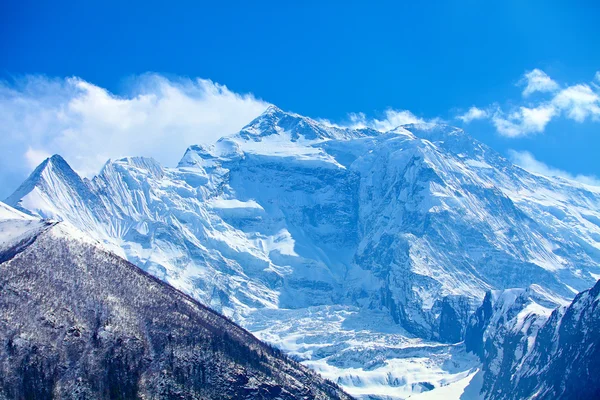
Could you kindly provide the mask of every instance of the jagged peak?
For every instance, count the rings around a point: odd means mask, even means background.
[[[56,198],[72,199],[76,198],[89,199],[95,197],[90,189],[88,179],[82,179],[60,155],[55,155],[43,161],[30,175],[10,196],[5,199],[5,203],[29,215],[44,219],[64,220],[61,216],[56,214],[51,204]]]
[[[112,165],[116,164],[133,166],[142,168],[146,168],[150,166],[153,167],[157,167],[162,168],[162,165],[158,161],[151,157],[137,156],[128,156],[112,159],[107,160],[103,167],[104,169],[108,165]]]
[[[178,168],[182,167],[207,166],[206,162],[218,159],[224,160],[227,159],[234,159],[242,156],[243,153],[238,144],[233,140],[229,138],[222,138],[213,145],[195,145],[189,146],[178,164]]]
[[[209,146],[203,145],[190,145],[186,150],[183,156],[180,160],[177,166],[178,168],[203,166],[204,160],[213,159],[214,157]]]
[[[483,157],[493,160],[494,165],[507,165],[507,160],[494,150],[467,133],[461,128],[441,122],[425,122],[401,125],[389,132],[398,134],[411,135],[415,138],[433,143],[437,148],[441,148],[461,158],[468,157],[479,159]]]
[[[64,158],[58,154],[55,154],[50,157],[46,158],[43,162],[39,164],[31,175],[38,175],[48,168],[56,168],[59,170],[65,171],[74,172],[70,166]]]
[[[267,107],[267,109],[260,115],[271,115],[285,113],[284,111],[275,105],[272,104]]]
[[[489,291],[487,295],[496,308],[508,309],[516,304],[520,304],[520,307],[529,302],[533,301],[547,308],[555,308],[559,306],[563,306],[569,303],[567,299],[549,291],[537,284],[533,284],[525,288],[517,288]]]
[[[141,170],[147,171],[156,177],[162,177],[164,174],[164,170],[162,166],[158,161],[151,157],[135,156],[128,156],[115,159],[110,159],[105,163],[100,172],[100,175],[111,173],[115,168],[121,170],[122,168],[129,169],[133,168]]]
[[[214,150],[215,145],[196,144],[188,147],[185,152],[182,160],[191,155],[194,154],[206,159],[218,157]]]
[[[56,154],[44,160],[16,190],[13,194],[6,198],[5,202],[10,205],[18,209],[18,202],[36,187],[45,190],[49,187],[53,186],[54,182],[60,181],[79,190],[86,186],[84,181],[71,167],[62,156]]]
[[[309,118],[290,112],[286,112],[274,105],[270,105],[264,112],[244,126],[240,132],[241,137],[250,135],[257,136],[267,136],[272,134],[276,134],[276,127],[279,127],[280,123],[284,118],[291,122],[298,124],[303,122],[312,125],[312,122],[316,123],[316,121],[311,121]]]
[[[299,114],[282,110],[276,106],[271,105],[260,115],[244,127],[240,132],[233,136],[245,140],[260,141],[264,138],[274,135],[290,134],[290,141],[297,141],[302,138],[308,140],[326,140],[330,139],[345,140],[368,136],[374,136],[380,133],[371,129],[354,129],[346,127],[333,126]]]

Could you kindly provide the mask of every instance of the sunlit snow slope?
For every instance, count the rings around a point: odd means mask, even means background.
[[[327,376],[337,380],[352,394],[401,398],[472,377],[479,360],[465,354],[460,342],[469,316],[479,305],[487,290],[537,285],[558,298],[568,298],[593,285],[600,272],[600,189],[564,180],[534,175],[512,164],[459,129],[443,125],[409,125],[385,132],[336,128],[272,107],[238,133],[207,147],[190,146],[176,168],[164,168],[152,159],[132,157],[109,161],[93,180],[81,179],[59,155],[46,160],[6,202],[33,215],[69,221],[147,271],[231,317],[254,333],[298,356]]]

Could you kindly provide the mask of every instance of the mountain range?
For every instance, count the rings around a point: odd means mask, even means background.
[[[577,295],[593,286],[600,275],[600,188],[559,178],[537,175],[520,168],[458,128],[434,123],[405,125],[386,132],[339,127],[271,107],[241,130],[209,146],[191,145],[175,168],[164,167],[150,158],[129,157],[108,161],[98,175],[89,180],[78,175],[58,154],[44,161],[5,202],[32,217],[71,224],[106,249],[226,316],[256,335],[341,385],[353,396],[368,398],[402,398],[454,391],[490,395],[516,384],[494,367],[492,348],[501,349],[517,327],[507,325],[510,319],[490,317],[506,298],[534,298],[538,308],[526,310],[535,320],[519,338],[541,355],[546,349],[535,339],[543,333],[546,342],[562,339],[549,333],[556,320],[572,314],[562,312],[574,298],[595,304],[594,290]],[[517,354],[511,362],[505,350],[506,363],[540,363],[542,358]],[[540,385],[530,380],[529,389]]]

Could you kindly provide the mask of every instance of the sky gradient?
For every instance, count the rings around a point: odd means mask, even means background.
[[[83,157],[117,157],[136,150],[135,144],[143,139],[139,155],[153,155],[166,145],[159,132],[146,133],[154,125],[184,130],[166,151],[174,154],[160,161],[168,162],[189,145],[229,133],[268,103],[308,116],[351,125],[362,112],[366,123],[375,119],[395,121],[392,112],[407,110],[419,120],[442,120],[465,128],[468,132],[518,162],[533,164],[532,159],[556,172],[587,176],[590,184],[600,175],[600,163],[595,159],[600,148],[599,119],[600,52],[600,5],[596,2],[521,1],[487,2],[467,0],[408,5],[397,2],[261,2],[254,4],[243,2],[128,2],[2,2],[0,9],[0,117],[11,122],[0,129],[0,143],[9,155],[0,165],[0,197],[6,196],[39,158],[72,145],[79,150],[66,158]],[[108,122],[92,112],[104,95],[105,105],[116,99],[127,101],[134,114],[164,112],[182,107],[194,115],[198,106],[220,115],[216,122],[207,116],[183,117],[184,123],[163,120],[132,127],[114,126],[116,115]],[[130,136],[114,146],[115,155],[107,148],[90,155],[88,142],[95,129],[100,144],[111,131]],[[154,95],[161,106],[148,106],[140,96]],[[124,104],[116,102],[109,110],[120,110]]]

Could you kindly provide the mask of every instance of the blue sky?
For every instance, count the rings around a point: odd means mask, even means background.
[[[67,160],[88,175],[107,156],[116,157],[132,151],[154,155],[167,145],[160,133],[148,134],[138,122],[138,114],[203,108],[213,113],[171,121],[153,121],[153,125],[182,129],[161,161],[168,164],[192,142],[213,139],[213,135],[230,133],[268,103],[309,116],[349,124],[351,113],[364,113],[364,121],[394,119],[388,110],[408,110],[415,118],[430,120],[438,118],[463,127],[474,136],[528,167],[573,175],[600,176],[597,154],[600,147],[600,110],[595,96],[599,94],[600,46],[600,4],[592,1],[473,1],[405,2],[201,2],[23,1],[3,2],[0,6],[0,117],[10,122],[0,129],[0,142],[10,155],[0,162],[0,196],[6,196],[39,159],[54,151],[67,151]],[[107,141],[114,141],[114,155],[109,148],[94,151]],[[482,118],[460,120],[471,107],[478,107],[470,115]],[[133,122],[115,127],[119,115]],[[221,122],[216,122],[209,116],[218,114]],[[150,112],[146,101],[154,102]],[[89,139],[93,134],[105,137]]]

